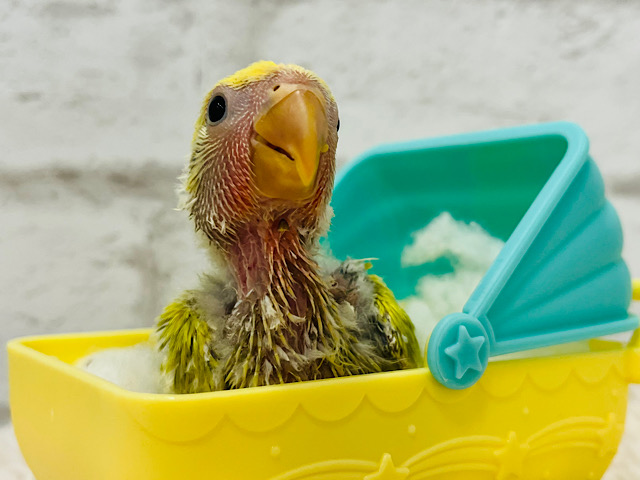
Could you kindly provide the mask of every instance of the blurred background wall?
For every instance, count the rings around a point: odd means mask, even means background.
[[[378,143],[556,120],[579,122],[591,138],[592,152],[604,174],[609,195],[621,214],[626,236],[626,257],[635,276],[640,276],[640,2],[604,0],[563,1],[329,1],[3,0],[0,6],[0,343],[19,335],[150,326],[165,303],[193,281],[206,262],[192,241],[191,226],[182,212],[174,211],[176,178],[186,160],[193,124],[203,96],[218,79],[258,59],[298,63],[314,70],[331,85],[341,111],[339,162],[343,165],[360,152]],[[0,411],[7,412],[6,359],[0,356]]]

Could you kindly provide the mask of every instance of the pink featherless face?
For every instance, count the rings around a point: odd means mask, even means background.
[[[189,197],[188,207],[198,229],[218,244],[223,245],[231,241],[246,225],[286,221],[288,225],[307,231],[316,229],[330,199],[335,168],[335,154],[339,124],[337,106],[326,84],[313,73],[294,65],[277,65],[270,62],[258,62],[221,81],[207,96],[194,136],[191,158],[186,172],[185,189]]]

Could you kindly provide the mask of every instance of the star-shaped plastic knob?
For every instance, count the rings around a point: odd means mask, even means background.
[[[465,313],[450,314],[442,319],[435,328],[430,338],[427,350],[427,362],[433,376],[441,383],[449,388],[458,389],[466,388],[477,382],[486,369],[490,352],[489,337],[483,325],[477,318]]]
[[[458,331],[458,338],[455,344],[445,348],[446,355],[453,359],[456,365],[455,376],[459,381],[470,368],[479,372],[483,372],[483,367],[480,358],[480,351],[485,342],[484,336],[476,336],[472,337],[464,325],[460,325]]]

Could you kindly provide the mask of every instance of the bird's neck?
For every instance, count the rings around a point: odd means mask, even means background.
[[[293,228],[285,221],[277,221],[273,222],[263,221],[247,227],[238,232],[238,240],[230,250],[232,270],[237,282],[240,297],[259,299],[270,297],[278,306],[299,317],[306,318],[308,307],[314,300],[309,298],[310,291],[317,295],[319,290],[324,290],[324,284],[320,278],[318,264],[313,260],[305,235]]]
[[[304,234],[283,224],[273,225],[264,223],[239,232],[238,241],[227,251],[238,288],[238,300],[226,322],[224,335],[235,345],[224,367],[227,388],[237,388],[339,376],[380,370],[363,351],[355,347],[355,321],[353,310],[337,304],[322,276]]]

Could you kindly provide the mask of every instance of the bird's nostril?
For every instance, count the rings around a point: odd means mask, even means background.
[[[280,85],[276,85],[273,87],[273,91],[277,91],[280,87]]]

